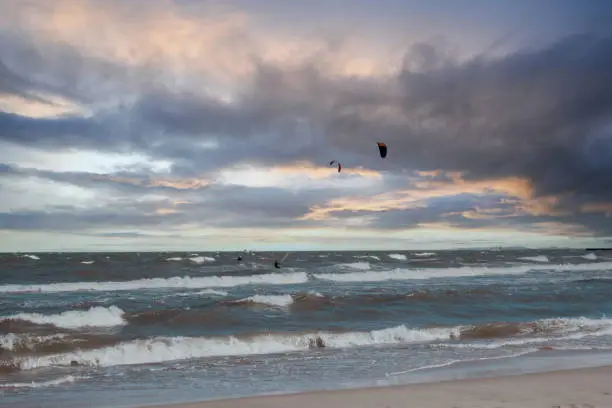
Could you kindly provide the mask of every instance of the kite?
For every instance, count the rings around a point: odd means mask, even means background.
[[[339,161],[333,160],[328,164],[331,166],[335,164],[333,163],[337,164],[338,170],[338,172],[340,172],[342,167],[341,164],[342,163],[337,162]]]
[[[387,148],[386,144],[381,142],[377,142],[378,147],[379,149],[380,157],[382,158],[386,158],[387,154]]]

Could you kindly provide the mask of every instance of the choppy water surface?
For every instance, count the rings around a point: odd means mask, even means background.
[[[403,383],[492,365],[485,362],[515,362],[516,366],[529,367],[546,357],[546,367],[562,361],[567,365],[585,364],[585,358],[562,359],[578,351],[598,356],[590,360],[605,362],[612,345],[612,321],[605,316],[612,311],[612,252],[591,253],[570,250],[526,251],[352,252],[297,252],[288,254],[279,270],[271,264],[285,254],[269,253],[176,253],[0,254],[0,401],[14,407],[91,406],[130,406],[304,390]]]

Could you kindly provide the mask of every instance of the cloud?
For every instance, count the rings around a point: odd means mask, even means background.
[[[57,1],[8,2],[0,23],[0,126],[1,230],[82,230],[90,234],[152,234],[161,229],[184,235],[188,229],[275,228],[291,229],[338,228],[386,233],[438,226],[469,230],[505,229],[577,236],[612,236],[612,54],[612,35],[580,33],[495,56],[489,53],[469,56],[443,37],[426,41],[403,40],[401,59],[389,52],[387,59],[356,34],[287,36],[276,26],[263,27],[257,16],[227,5],[190,6],[173,2],[109,2]],[[380,158],[375,144],[381,140],[389,145],[388,158]],[[341,174],[328,165],[332,159],[343,163]],[[108,228],[126,228],[130,231],[112,231]]]

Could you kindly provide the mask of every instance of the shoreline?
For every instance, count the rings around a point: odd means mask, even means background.
[[[466,408],[470,407],[493,408],[589,408],[612,407],[612,364],[598,367],[579,368],[491,377],[444,380],[433,382],[333,390],[312,391],[284,394],[263,395],[174,404],[143,405],[138,408],[236,408],[240,407],[265,408],[306,408],[314,406],[345,408],[390,408],[406,406],[424,408]]]

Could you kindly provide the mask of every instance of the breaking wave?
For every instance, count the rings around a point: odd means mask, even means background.
[[[200,264],[208,262],[215,262],[216,260],[216,259],[212,257],[200,256],[196,256],[198,257],[193,257],[188,259],[194,263],[199,264]]]
[[[536,262],[545,263],[549,262],[549,258],[547,256],[541,255],[537,255],[539,256],[525,257],[519,257],[518,259],[527,261]]]
[[[298,302],[302,302],[312,300],[323,299],[324,295],[313,291],[304,294],[288,295],[290,294],[282,295],[256,295],[237,300],[231,301],[228,303],[241,304],[257,304],[278,307],[288,307]]]
[[[401,254],[397,254],[396,253],[392,254],[389,254],[388,257],[392,259],[399,260],[405,260],[407,259],[406,255]]]
[[[414,256],[421,257],[427,257],[434,256],[437,254],[433,252],[423,252],[421,253],[417,253],[413,254]]]
[[[36,382],[34,381],[26,383],[25,382],[7,383],[0,383],[0,388],[44,388],[63,384],[68,383],[72,383],[80,379],[86,379],[90,377],[79,377],[68,375],[56,379],[40,382]]]
[[[15,315],[2,317],[3,320],[21,320],[30,322],[41,325],[45,324],[68,329],[75,329],[85,327],[109,327],[127,324],[127,322],[123,319],[124,311],[116,306],[107,307],[93,307],[88,310],[81,311],[77,310],[66,311],[59,314],[45,315],[38,313],[20,313]]]
[[[240,276],[217,276],[154,278],[149,278],[129,281],[75,282],[67,282],[44,284],[9,284],[0,286],[0,293],[17,293],[40,292],[48,293],[90,291],[127,291],[149,289],[195,289],[233,287],[247,285],[280,285],[301,284],[309,282],[309,275],[305,272],[292,272],[290,273],[274,273]],[[413,269],[401,268],[390,270],[371,270],[371,265],[367,262],[356,262],[345,264],[339,264],[335,267],[361,270],[357,272],[325,273],[315,273],[311,275],[315,278],[321,280],[344,282],[370,282],[390,280],[424,279],[462,277],[471,276],[524,274],[533,271],[598,271],[612,270],[612,262],[606,262],[575,264],[539,265],[535,264],[517,265],[505,267],[472,267],[468,266],[449,268],[417,268]]]
[[[425,279],[474,276],[525,274],[532,271],[552,270],[561,271],[609,270],[612,270],[612,262],[600,262],[602,263],[578,264],[542,265],[520,265],[508,267],[472,267],[440,268],[406,269],[399,268],[389,271],[374,271],[324,274],[313,274],[316,279],[341,282],[373,282],[391,280]]]
[[[255,295],[250,297],[236,301],[234,303],[250,303],[267,305],[281,307],[286,307],[294,303],[294,298],[290,295]]]
[[[0,293],[47,292],[106,291],[122,291],[165,288],[187,288],[191,289],[217,287],[230,287],[257,284],[276,285],[297,284],[307,282],[308,278],[305,272],[281,274],[267,274],[244,276],[232,276],[182,277],[142,279],[129,281],[85,282],[68,282],[34,285],[18,284],[0,285]]]
[[[410,329],[403,325],[385,329],[362,332],[332,333],[328,332],[316,332],[296,334],[278,334],[242,336],[212,337],[160,337],[122,342],[112,346],[87,350],[77,350],[73,352],[25,358],[13,363],[23,370],[62,365],[109,366],[158,363],[169,361],[209,357],[269,354],[304,351],[314,347],[344,348],[361,346],[403,344],[449,339],[452,334],[460,334],[455,328]]]
[[[355,269],[366,270],[371,269],[371,266],[369,262],[355,262],[351,263],[346,263],[338,264],[335,266],[342,268]]]
[[[159,363],[169,361],[211,357],[270,354],[305,351],[312,348],[341,348],[428,343],[433,347],[488,348],[546,343],[556,340],[607,335],[612,334],[612,319],[568,318],[552,318],[523,323],[508,322],[448,327],[420,328],[409,328],[404,325],[369,331],[336,332],[318,331],[299,333],[279,333],[208,337],[157,337],[120,342],[109,346],[86,349],[78,349],[68,352],[24,357],[5,364],[11,364],[22,370],[26,370],[44,367],[74,365],[97,366],[110,366]],[[465,340],[471,343],[456,343]]]

